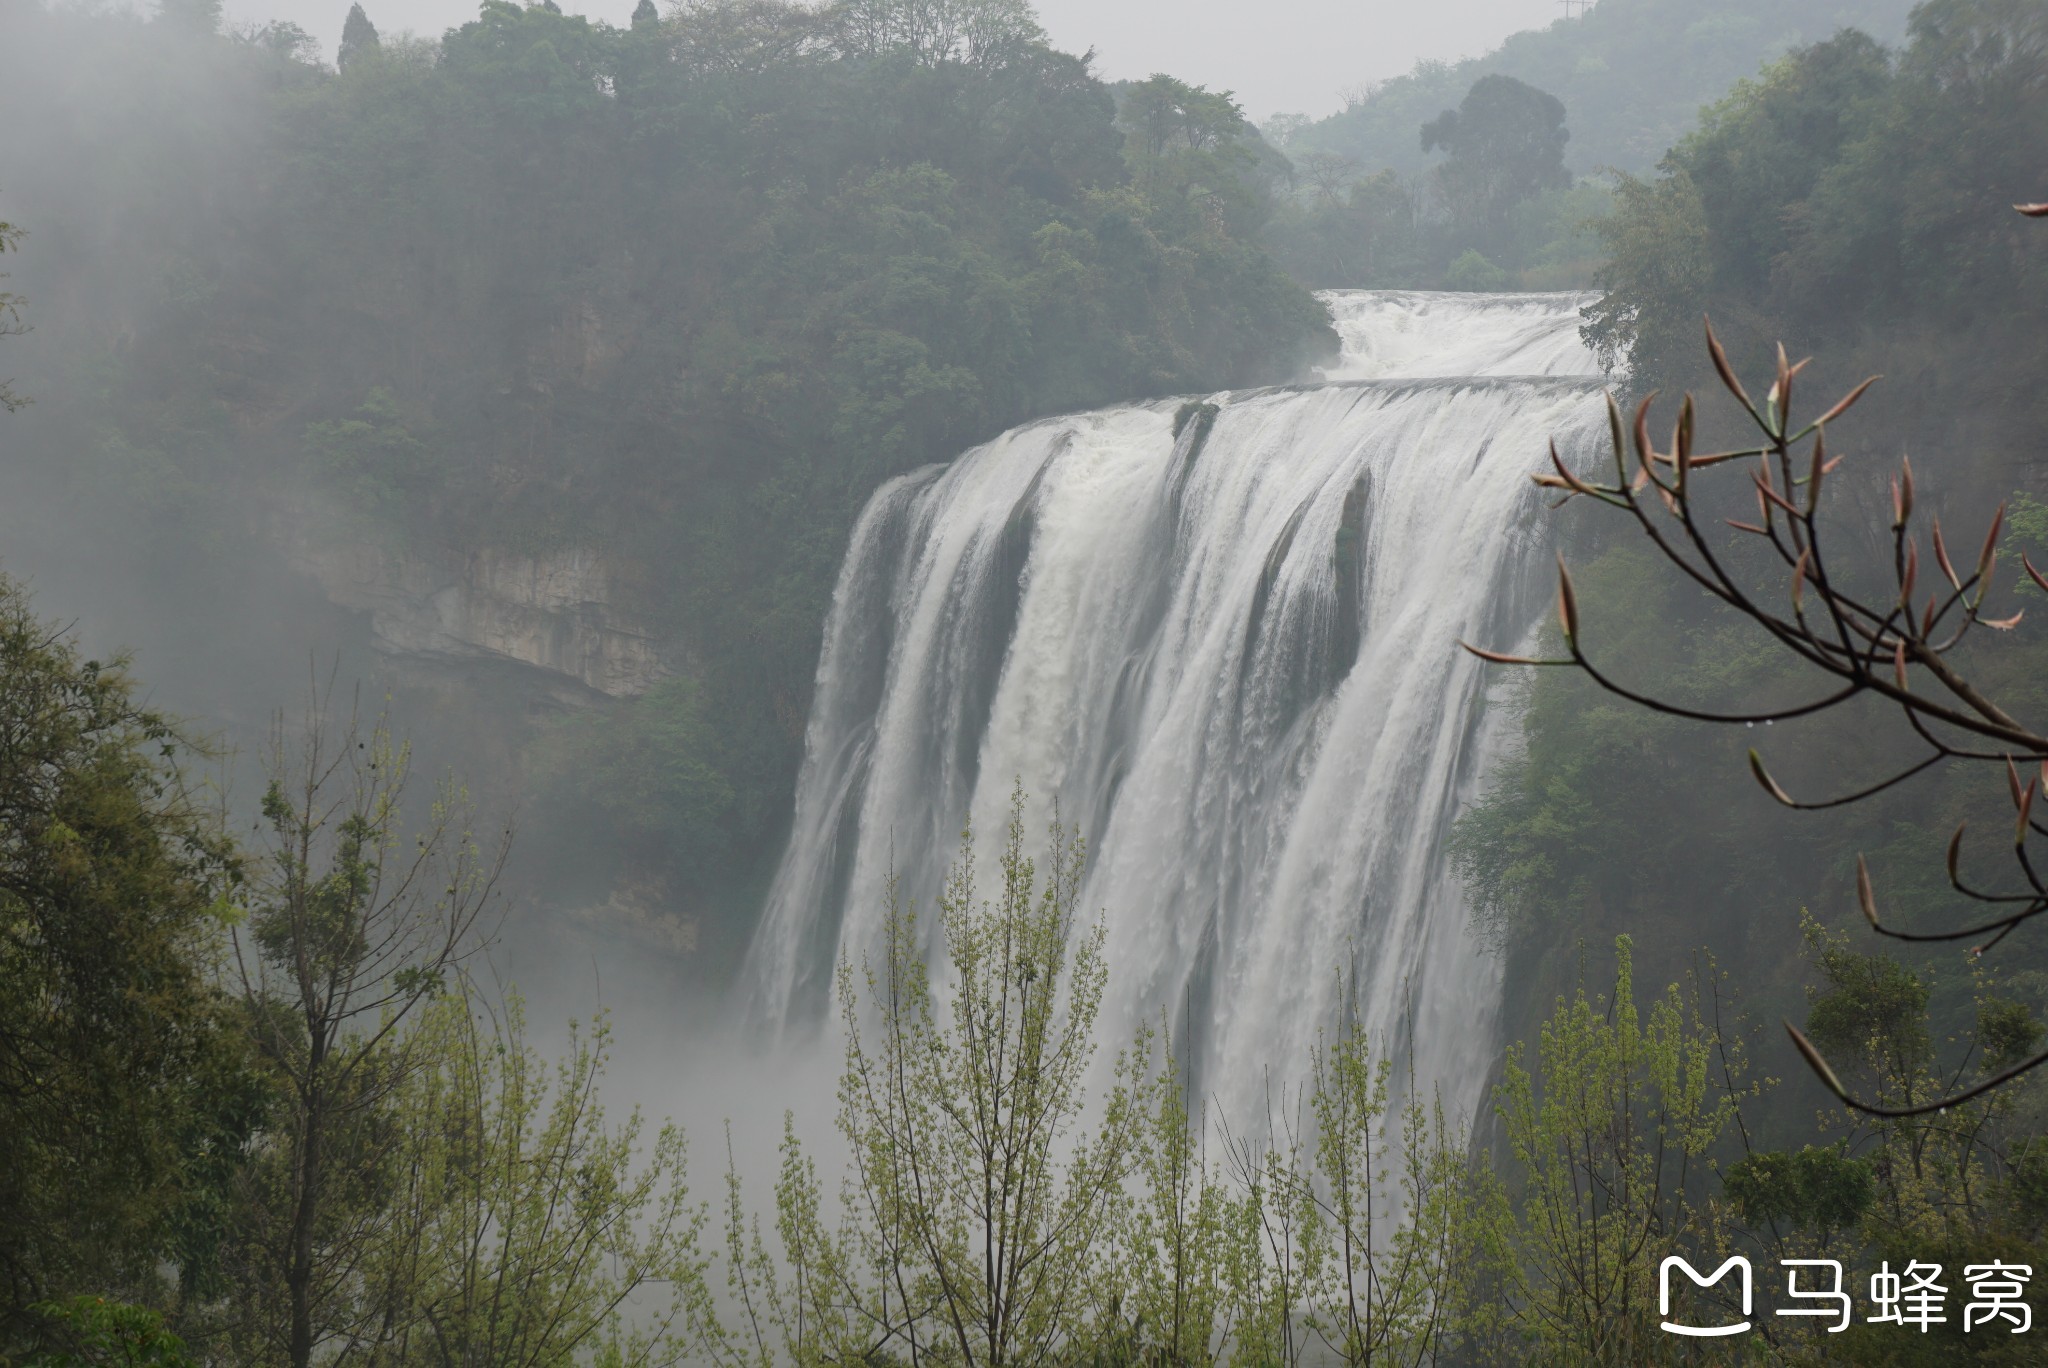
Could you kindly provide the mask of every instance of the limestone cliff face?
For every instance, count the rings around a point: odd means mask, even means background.
[[[369,646],[381,659],[385,683],[402,689],[410,727],[433,740],[473,789],[515,806],[528,791],[528,743],[549,720],[637,697],[687,663],[678,644],[628,607],[619,569],[596,549],[571,547],[530,554],[491,549],[468,551],[402,545],[371,526],[352,538],[347,514],[320,517],[307,505],[276,509],[268,532],[294,568],[314,581],[327,601],[362,617]],[[543,930],[573,960],[601,945],[645,958],[685,961],[698,951],[699,914],[671,894],[660,872],[621,867],[599,871],[610,891],[556,909]]]
[[[339,606],[368,613],[373,646],[395,664],[428,666],[499,663],[531,667],[563,702],[572,704],[638,696],[670,673],[660,641],[649,626],[621,607],[617,576],[598,552],[573,546],[530,555],[497,550],[423,552],[337,536],[286,535],[280,537],[292,561]]]

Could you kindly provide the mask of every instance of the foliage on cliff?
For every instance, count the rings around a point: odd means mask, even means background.
[[[1267,127],[1280,135],[1290,157],[1313,151],[1348,157],[1369,171],[1385,167],[1407,177],[1426,169],[1425,155],[1414,142],[1414,129],[1456,103],[1480,77],[1498,72],[1557,95],[1575,132],[1570,163],[1582,175],[1608,167],[1644,172],[1693,125],[1698,111],[1762,64],[1795,47],[1825,39],[1844,27],[1858,27],[1888,41],[1900,35],[1913,0],[1726,0],[1709,8],[1684,0],[1600,0],[1583,11],[1515,34],[1490,53],[1453,63],[1424,61],[1410,72],[1354,91],[1343,111],[1320,120],[1287,119]]]
[[[1605,297],[1591,314],[1588,339],[1628,367],[1638,389],[1697,384],[1704,376],[1699,317],[1710,313],[1738,368],[1757,365],[1778,339],[1797,355],[1816,354],[1815,382],[1825,389],[1876,372],[1886,376],[1865,419],[1894,431],[1913,452],[1952,449],[1959,457],[1942,472],[1998,487],[2047,417],[2036,381],[2048,349],[2037,321],[2048,296],[2048,253],[2009,206],[2048,197],[2048,13],[2024,0],[1932,0],[1913,11],[1910,43],[1893,54],[1853,31],[1789,55],[1706,111],[1698,128],[1671,150],[1654,178],[1621,180],[1617,212],[1601,230],[1611,260],[1598,279]]]
[[[1287,192],[1267,236],[1276,254],[1298,278],[1319,286],[1550,290],[1587,288],[1605,253],[1589,225],[1609,209],[1608,173],[1622,172],[1624,194],[1694,123],[1698,110],[1786,51],[1853,26],[1891,40],[1903,30],[1908,0],[1741,1],[1716,5],[1710,14],[1678,0],[1606,0],[1581,14],[1513,35],[1492,53],[1457,63],[1423,62],[1411,73],[1355,91],[1343,112],[1319,121],[1281,115],[1264,126],[1292,164]],[[1437,161],[1459,121],[1475,132],[1494,113],[1493,157],[1459,154]],[[1560,122],[1572,131],[1562,153],[1579,180],[1563,174],[1545,141],[1561,138]]]

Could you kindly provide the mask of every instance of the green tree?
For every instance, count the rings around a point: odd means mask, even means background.
[[[61,629],[39,620],[19,586],[0,577],[0,1354],[20,1341],[33,1303],[85,1293],[143,1295],[155,1292],[162,1264],[179,1261],[179,1225],[203,1199],[196,1177],[209,1153],[238,1148],[233,1106],[244,1094],[245,1067],[228,1002],[210,983],[226,900],[241,871],[203,792],[189,786],[177,760],[191,745],[168,717],[143,706],[123,663],[83,659]]]
[[[353,415],[343,420],[308,424],[302,444],[314,467],[315,478],[336,488],[365,511],[383,518],[420,517],[430,511],[428,501],[437,490],[439,472],[426,445],[407,430],[390,390],[378,386],[369,392]]]
[[[1140,1141],[1134,1183],[1112,1225],[1111,1252],[1102,1270],[1103,1284],[1093,1295],[1103,1321],[1099,1334],[1107,1356],[1207,1368],[1250,1340],[1260,1340],[1253,1292],[1262,1270],[1253,1202],[1233,1189],[1226,1164],[1210,1154],[1211,1126],[1204,1110],[1188,1105],[1188,1078],[1164,1035],[1166,1068],[1158,1080]]]
[[[1589,337],[1611,354],[1628,356],[1635,385],[1672,391],[1715,383],[1695,341],[1701,312],[1710,313],[1727,350],[1744,367],[1766,360],[1776,342],[1818,358],[1810,378],[1841,389],[1874,371],[1890,378],[1864,409],[1915,451],[1960,443],[1981,452],[1970,465],[1996,478],[2024,466],[2043,415],[2031,383],[2044,358],[2041,331],[2032,324],[2048,286],[2039,237],[2013,223],[2010,205],[2048,197],[2048,17],[2027,0],[1940,0],[1914,8],[1907,45],[1892,53],[1855,30],[1789,53],[1703,112],[1699,128],[1670,149],[1654,179],[1619,196],[1614,219],[1603,231],[1611,256]]]
[[[1873,1194],[1872,1165],[1848,1156],[1840,1146],[1816,1147],[1808,1145],[1797,1151],[1764,1152],[1748,1155],[1728,1167],[1723,1187],[1744,1222],[1754,1227],[1781,1225],[1789,1230],[1813,1232],[1825,1243],[1834,1233],[1853,1229],[1868,1210]]]
[[[458,791],[445,790],[410,840],[401,832],[409,756],[380,725],[366,731],[352,717],[338,727],[324,715],[325,698],[315,693],[299,736],[275,729],[261,816],[268,846],[252,869],[246,916],[234,931],[234,976],[250,1015],[255,1041],[280,1094],[251,1185],[255,1195],[247,1214],[246,1284],[238,1289],[267,1341],[254,1352],[302,1368],[328,1347],[356,1348],[383,1335],[382,1308],[365,1281],[384,1223],[382,1173],[398,1134],[390,1118],[393,1100],[415,1072],[430,1065],[423,1034],[405,1029],[412,1014],[446,989],[478,947],[479,919],[490,904],[505,848],[486,858],[473,843],[470,812]]]
[[[1976,1079],[2003,1069],[2035,1053],[2044,1029],[2022,1003],[2001,996],[1980,975],[1965,1061],[1957,1073],[1945,1077],[1930,1028],[1928,980],[1890,956],[1857,954],[1844,934],[1831,933],[1809,918],[1805,925],[1809,955],[1821,978],[1811,991],[1805,1033],[1861,1094],[1882,1107],[1905,1109],[1940,1098],[1961,1079]],[[2010,1167],[2010,1158],[2042,1121],[2038,1108],[2048,1089],[2033,1083],[2006,1089],[1924,1116],[1866,1118],[1846,1109],[1829,1119],[1833,1127],[1847,1130],[1852,1147],[1868,1151],[1874,1192],[1863,1195],[1861,1206],[1873,1209],[1865,1233],[1880,1242],[1918,1235],[1952,1245],[1980,1229],[2002,1224],[1990,1195]]]
[[[1420,128],[1423,151],[1443,150],[1447,156],[1435,174],[1455,224],[1481,245],[1501,242],[1506,237],[1509,216],[1516,205],[1544,191],[1568,188],[1572,179],[1564,164],[1564,149],[1569,138],[1562,101],[1514,78],[1496,73],[1478,79],[1455,110],[1446,110]]]
[[[709,1313],[698,1241],[707,1214],[689,1203],[684,1136],[673,1124],[663,1125],[647,1145],[638,1109],[617,1125],[608,1122],[599,1092],[611,1046],[611,1027],[602,1016],[585,1032],[572,1022],[564,1053],[552,1071],[526,1041],[524,1007],[516,993],[488,1017],[474,998],[457,991],[424,1008],[407,1044],[418,1060],[394,1095],[390,1118],[397,1136],[389,1161],[390,1206],[362,1277],[381,1313],[374,1361],[394,1366],[599,1364],[620,1368],[673,1363]]]
[[[1313,287],[1381,287],[1415,283],[1426,276],[1422,239],[1418,231],[1416,198],[1407,184],[1391,170],[1344,181],[1353,164],[1327,154],[1309,153],[1297,165],[1308,191],[1281,199],[1263,237],[1291,275]]]
[[[1445,271],[1443,283],[1445,289],[1465,291],[1496,291],[1504,288],[1509,280],[1507,273],[1477,250],[1468,248],[1452,261]]]
[[[1610,371],[1626,363],[1632,375],[1643,379],[1681,373],[1696,348],[1691,322],[1709,302],[1711,268],[1699,190],[1687,172],[1680,168],[1653,182],[1626,175],[1617,178],[1614,212],[1600,219],[1598,229],[1608,258],[1594,278],[1602,297],[1589,308],[1582,335]]]
[[[2031,1079],[1938,1110],[1904,1116],[1871,1116],[1847,1107],[1822,1112],[1822,1128],[1836,1136],[1832,1144],[1750,1154],[1727,1169],[1725,1190],[1736,1211],[1772,1257],[1830,1255],[1867,1266],[1921,1259],[1955,1269],[2000,1260],[2037,1266],[2048,1254],[2048,1211],[2036,1198],[2048,1089]],[[1861,1095],[1900,1109],[1956,1091],[1959,1083],[1992,1075],[2037,1050],[2044,1027],[1981,963],[1976,970],[1967,1050],[1959,1067],[1945,1069],[1936,1054],[1929,1010],[1933,978],[1886,955],[1860,955],[1844,936],[1806,918],[1807,957],[1818,980],[1810,990],[1805,1030]],[[1964,1333],[1953,1312],[1949,1323],[1907,1345],[1881,1333],[1890,1327],[1860,1322],[1839,1335],[1780,1333],[1783,1350],[1829,1362],[1931,1365],[1966,1359],[1997,1364],[2024,1361],[1996,1336]]]
[[[359,3],[352,3],[345,19],[336,58],[337,68],[345,72],[353,62],[380,49],[379,35]]]
[[[1021,49],[1042,43],[1045,35],[1028,0],[850,0],[836,8],[844,45],[852,54],[866,56],[902,51],[920,66],[931,69],[947,64],[993,68],[1015,57]]]
[[[1784,268],[1786,254],[1817,228],[1825,237],[1845,233],[1849,223],[1813,221],[1805,204],[1829,168],[1860,133],[1869,131],[1894,92],[1890,56],[1867,35],[1851,30],[1784,57],[1704,111],[1699,126],[1662,159],[1657,178],[1620,177],[1614,210],[1599,226],[1608,261],[1597,279],[1604,296],[1592,311],[1587,336],[1611,366],[1624,359],[1644,388],[1687,377],[1698,361],[1698,317],[1710,310],[1732,339],[1749,346],[1782,330],[1786,320],[1771,300],[1773,276]]]
[[[733,746],[715,732],[707,693],[699,680],[681,677],[664,681],[609,715],[589,715],[569,720],[546,738],[537,755],[550,819],[564,829],[586,832],[591,841],[604,841],[626,868],[658,872],[664,880],[697,890],[707,886],[737,837],[736,787],[730,775]]]
[[[1752,728],[1827,716],[1838,727],[1862,705],[1902,714],[1909,732],[1871,743],[1867,732],[1821,754],[1821,773],[1855,786],[1842,796],[1816,801],[1793,797],[1752,747],[1747,766],[1760,787],[1782,807],[1815,810],[1873,804],[1927,772],[1997,767],[2016,813],[2010,857],[2021,890],[1992,892],[1961,870],[1965,821],[1956,826],[1944,859],[1947,891],[1969,911],[1940,929],[1914,929],[1918,889],[1908,887],[1903,914],[1884,915],[1865,852],[1854,855],[1856,902],[1873,933],[1911,944],[1974,942],[1973,955],[1991,949],[2048,907],[2048,895],[2030,859],[2030,840],[2047,831],[2030,813],[2043,777],[2021,782],[2017,765],[2048,757],[2048,741],[2024,720],[2036,666],[1990,684],[1971,647],[2017,628],[2025,615],[1988,616],[2005,509],[1995,511],[1977,557],[1959,572],[1934,518],[1929,560],[1940,574],[1917,616],[1912,610],[1920,563],[1915,481],[1910,461],[1903,461],[1881,505],[1864,511],[1862,534],[1890,542],[1889,566],[1865,576],[1824,552],[1822,542],[1840,537],[1821,496],[1842,457],[1828,458],[1829,429],[1876,381],[1867,378],[1816,418],[1796,424],[1790,413],[1794,382],[1808,362],[1792,363],[1781,345],[1763,403],[1750,398],[1712,327],[1704,338],[1717,378],[1757,434],[1752,445],[1715,452],[1698,452],[1699,416],[1690,394],[1681,403],[1669,451],[1658,451],[1649,435],[1649,398],[1637,405],[1632,471],[1621,409],[1609,398],[1612,476],[1579,477],[1558,461],[1536,483],[1627,513],[1656,549],[1738,625],[1760,631],[1774,669],[1835,679],[1833,691],[1794,702],[1699,707],[1700,686],[1719,682],[1706,670],[1650,691],[1623,685],[1585,653],[1576,588],[1560,562],[1558,602],[1565,655],[1545,661],[1476,652],[1504,664],[1569,666],[1631,706],[1673,717]],[[2016,1058],[2004,1068],[1945,1097],[1855,1100],[1808,1038],[1791,1029],[1792,1042],[1822,1082],[1844,1103],[1884,1119],[1942,1110],[1995,1089],[2048,1061],[2048,1051]],[[1692,472],[1747,462],[1759,508],[1756,524],[1727,518],[1737,543],[1718,550],[1696,515],[1707,496]],[[1781,608],[1767,585],[1788,575],[1790,601]],[[1842,778],[1874,761],[1880,777]],[[1874,513],[1889,504],[1888,527],[1876,534]],[[2022,557],[2027,577],[2047,589],[2048,581]],[[2025,203],[2012,208],[2038,218],[2048,209]],[[2006,690],[2017,713],[1997,700]]]
[[[38,1331],[38,1342],[23,1361],[23,1368],[198,1368],[198,1363],[180,1339],[166,1330],[160,1316],[144,1307],[114,1302],[95,1296],[78,1296],[63,1302],[41,1304],[34,1309],[43,1322]]]
[[[1124,90],[1117,118],[1125,130],[1126,155],[1136,187],[1165,213],[1192,223],[1227,222],[1237,231],[1256,230],[1266,207],[1252,177],[1258,163],[1255,132],[1232,95],[1189,84],[1164,74],[1157,74]]]
[[[1706,1187],[1716,1151],[1744,1096],[1738,1042],[1724,1040],[1703,1018],[1698,988],[1686,995],[1674,984],[1643,1013],[1635,998],[1632,945],[1620,937],[1613,993],[1596,1000],[1581,989],[1544,1023],[1533,1062],[1519,1045],[1510,1050],[1496,1104],[1504,1137],[1503,1181],[1489,1185],[1479,1208],[1476,1246],[1485,1253],[1467,1276],[1492,1269],[1503,1294],[1494,1305],[1477,1307],[1466,1334],[1516,1355],[1509,1361],[1589,1365],[1696,1362],[1697,1343],[1680,1345],[1659,1329],[1659,1267],[1669,1254],[1720,1262],[1725,1239]]]
[[[936,988],[921,952],[925,937],[915,911],[891,898],[882,962],[838,975],[846,1053],[838,1125],[852,1152],[839,1223],[830,1227],[815,1171],[790,1141],[776,1198],[790,1283],[770,1279],[766,1260],[732,1256],[738,1290],[752,1313],[744,1342],[759,1345],[772,1329],[798,1363],[933,1355],[965,1364],[1034,1366],[1081,1356],[1103,1331],[1088,1294],[1104,1284],[1125,1184],[1139,1164],[1150,1083],[1143,1073],[1144,1036],[1116,1058],[1107,1095],[1090,1099],[1084,1087],[1096,1054],[1095,1024],[1105,980],[1101,928],[1079,922],[1079,838],[1054,827],[1042,872],[1025,854],[1022,790],[1014,799],[993,900],[979,893],[970,832],[937,905],[950,983]]]
[[[1457,1267],[1467,1252],[1458,1247],[1469,1222],[1464,1150],[1439,1104],[1422,1097],[1411,1067],[1401,1082],[1406,1098],[1393,1096],[1393,1059],[1374,1052],[1363,1033],[1351,1026],[1313,1060],[1310,1102],[1315,1134],[1312,1172],[1299,1179],[1300,1223],[1307,1326],[1346,1368],[1383,1364],[1421,1365],[1434,1362],[1449,1340],[1458,1306]]]
[[[1369,170],[1385,167],[1405,176],[1425,171],[1427,159],[1416,142],[1416,127],[1456,101],[1484,74],[1502,73],[1560,97],[1570,113],[1576,162],[1585,172],[1608,166],[1642,176],[1696,124],[1701,110],[1786,51],[1827,38],[1849,23],[1889,44],[1903,34],[1914,0],[1758,0],[1719,0],[1709,8],[1688,0],[1600,0],[1572,18],[1550,23],[1538,10],[1526,10],[1528,27],[1508,36],[1494,50],[1456,62],[1424,59],[1407,72],[1350,92],[1341,111],[1292,131],[1285,145],[1290,157],[1310,148],[1349,156]]]

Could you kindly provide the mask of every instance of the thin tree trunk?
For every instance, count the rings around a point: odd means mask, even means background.
[[[307,1104],[298,1178],[298,1191],[292,1218],[290,1262],[287,1277],[291,1321],[288,1351],[291,1368],[310,1368],[314,1337],[312,1321],[311,1290],[314,1274],[314,1239],[322,1177],[321,1138],[324,1109],[316,1089]],[[310,1061],[310,1074],[316,1079],[324,1061],[317,1042]]]

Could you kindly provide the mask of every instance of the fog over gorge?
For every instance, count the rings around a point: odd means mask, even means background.
[[[481,0],[171,0],[133,6],[0,0],[0,1365],[1090,1363],[1240,1365],[2034,1362],[2048,1219],[2048,967],[2034,797],[2048,778],[2043,306],[2048,306],[2048,7],[2036,0],[1458,0],[1432,7],[995,0]]]

